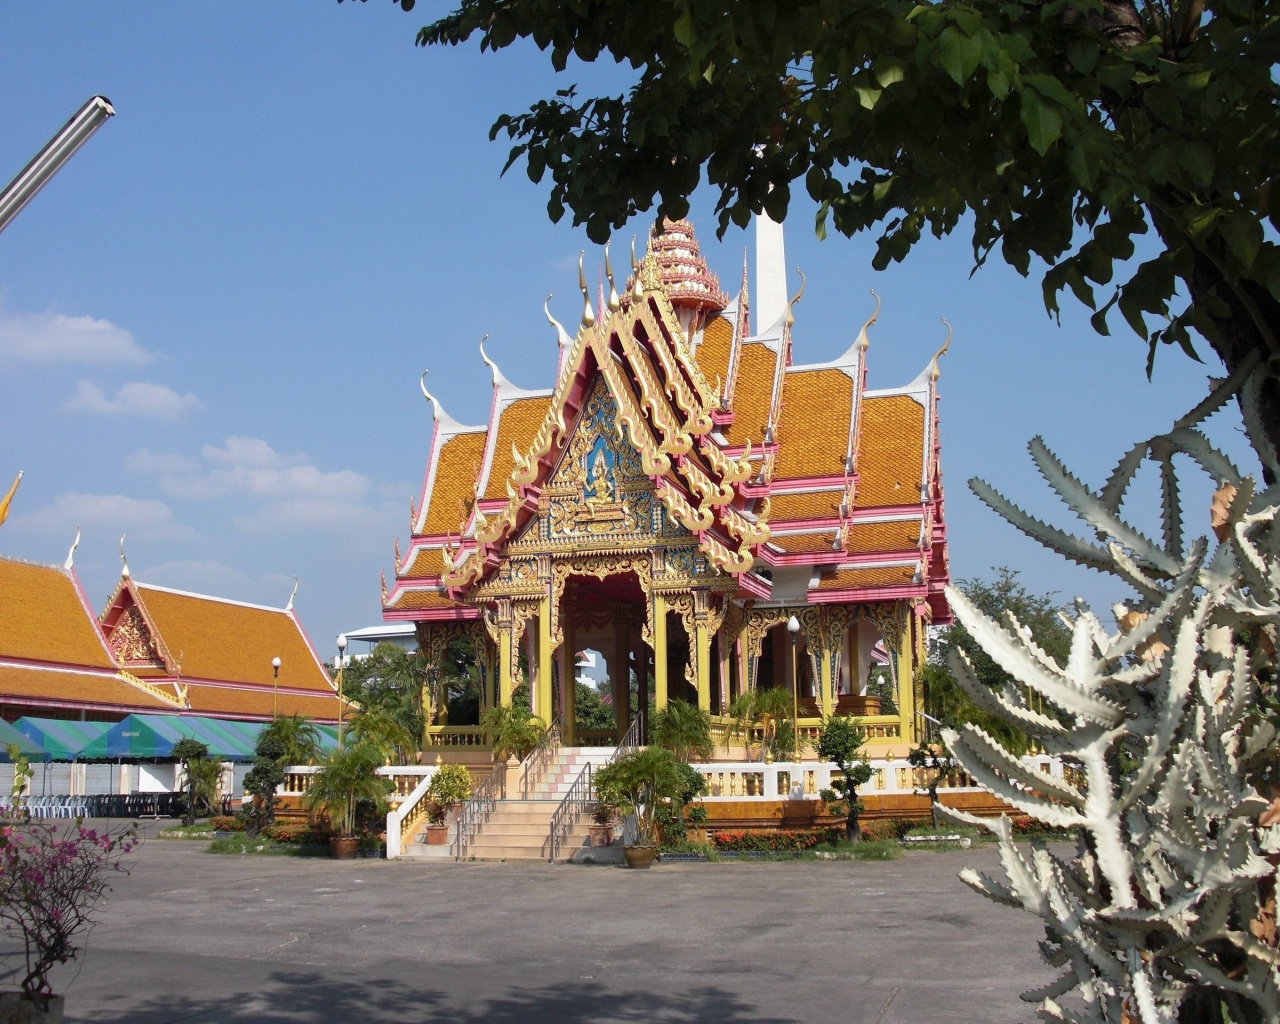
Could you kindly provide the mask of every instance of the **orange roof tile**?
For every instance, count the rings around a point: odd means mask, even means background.
[[[0,558],[0,656],[114,669],[114,663],[105,648],[92,613],[83,603],[71,574],[61,568]]]
[[[515,400],[507,405],[500,416],[492,463],[484,495],[486,499],[506,498],[506,484],[513,467],[511,448],[514,442],[523,455],[542,424],[551,401],[550,396]]]
[[[446,608],[461,608],[465,606],[453,601],[443,594],[429,591],[408,591],[402,593],[393,604],[389,604],[386,608],[400,610],[420,610]]]
[[[443,550],[439,548],[418,549],[414,556],[407,572],[400,574],[401,578],[410,579],[437,578],[441,576],[444,570]]]
[[[429,535],[439,535],[458,531],[460,519],[458,503],[461,499],[469,510],[483,456],[486,437],[486,432],[471,432],[456,435],[445,442],[438,459],[423,532]]]
[[[851,553],[868,554],[912,550],[918,547],[922,520],[912,519],[899,521],[872,523],[852,523],[846,539],[846,550]]]
[[[338,701],[336,691],[329,696],[303,696],[291,693],[280,692],[277,696],[270,687],[257,687],[242,689],[193,684],[187,689],[192,712],[205,713],[249,715],[271,717],[276,706],[282,716],[300,714],[316,720],[336,721],[338,716]]]
[[[823,574],[816,590],[823,591],[901,585],[911,585],[914,581],[915,565],[893,567],[841,569]]]
[[[725,377],[727,373],[734,331],[733,324],[723,316],[717,316],[705,326],[702,340],[696,352],[696,359],[707,382],[714,387],[720,380],[720,393],[715,395],[717,401],[724,390]]]
[[[838,516],[840,506],[844,491],[840,489],[798,494],[774,495],[771,499],[769,515],[769,523],[774,527],[788,521],[809,518],[830,518]]]
[[[838,549],[833,549],[832,545],[835,539],[835,529],[827,529],[817,533],[779,536],[774,534],[770,542],[789,554],[820,552],[830,552],[834,557],[843,553]]]
[[[861,405],[858,467],[859,481],[854,504],[858,508],[920,503],[920,486],[924,464],[924,410],[920,403],[904,395],[865,397]]]
[[[749,439],[757,446],[761,443],[771,412],[772,394],[778,356],[770,348],[758,341],[743,345],[740,357],[733,402],[734,421],[725,431],[726,440],[730,446],[744,445]]]
[[[182,677],[251,683],[271,689],[273,685],[272,658],[280,657],[279,686],[329,693],[331,686],[327,671],[320,665],[294,618],[284,611],[170,591],[135,583],[134,587],[145,613],[180,668]]]
[[[130,711],[141,709],[151,712],[172,712],[175,708],[165,702],[116,676],[73,670],[46,670],[0,664],[0,700],[22,699],[111,706]]]
[[[774,480],[843,474],[853,405],[853,380],[844,372],[832,369],[789,372],[784,375],[782,405],[778,430],[779,449],[774,470]]]

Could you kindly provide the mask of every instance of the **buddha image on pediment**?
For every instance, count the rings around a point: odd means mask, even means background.
[[[598,437],[595,443],[584,456],[585,482],[583,500],[590,505],[610,504],[616,501],[616,487],[614,479],[614,471],[615,457],[603,437]]]

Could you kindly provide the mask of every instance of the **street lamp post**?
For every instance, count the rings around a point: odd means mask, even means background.
[[[338,651],[337,667],[338,669],[337,678],[339,706],[338,711],[337,742],[340,749],[342,747],[343,739],[343,723],[345,716],[345,707],[342,694],[343,682],[344,656],[347,645],[347,639],[345,634],[339,634],[336,640]]]
[[[790,641],[792,683],[793,687],[793,761],[799,762],[798,688],[797,655],[797,641],[801,626],[797,617],[793,614],[788,618],[786,626]]]
[[[281,663],[281,659],[277,656],[273,658],[271,663],[273,671],[273,718],[279,718],[278,703],[278,676]]]

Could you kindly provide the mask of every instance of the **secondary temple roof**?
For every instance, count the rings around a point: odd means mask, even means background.
[[[933,623],[950,621],[942,590],[948,579],[937,409],[938,355],[915,379],[900,387],[868,391],[866,369],[872,314],[847,352],[826,364],[801,365],[793,357],[794,298],[776,321],[752,335],[747,277],[731,302],[700,254],[690,224],[668,221],[618,296],[606,258],[610,298],[597,316],[581,277],[585,314],[574,339],[556,322],[561,355],[554,389],[525,392],[506,380],[486,355],[495,382],[489,422],[467,427],[448,416],[423,383],[434,410],[434,426],[421,498],[412,507],[410,546],[402,558],[397,544],[394,586],[384,592],[385,618],[408,620],[476,618],[479,588],[495,571],[506,545],[517,542],[535,516],[548,514],[547,491],[562,472],[570,435],[601,388],[617,403],[617,432],[634,447],[666,515],[694,535],[711,565],[737,582],[737,597],[757,602],[851,603],[909,599],[925,601]]]

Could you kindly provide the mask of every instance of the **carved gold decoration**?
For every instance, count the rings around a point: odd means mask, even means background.
[[[109,645],[118,662],[127,665],[145,664],[164,666],[164,661],[151,631],[141,611],[136,605],[130,604],[120,615],[111,633]]]
[[[647,599],[652,586],[652,560],[648,552],[611,555],[578,556],[554,562],[552,568],[551,618],[550,631],[553,647],[558,647],[564,640],[561,618],[561,608],[565,586],[569,577],[575,575],[592,576],[601,580],[609,576],[635,572]],[[652,643],[652,621],[648,621],[644,629],[646,642]],[[650,610],[653,602],[647,600]]]

